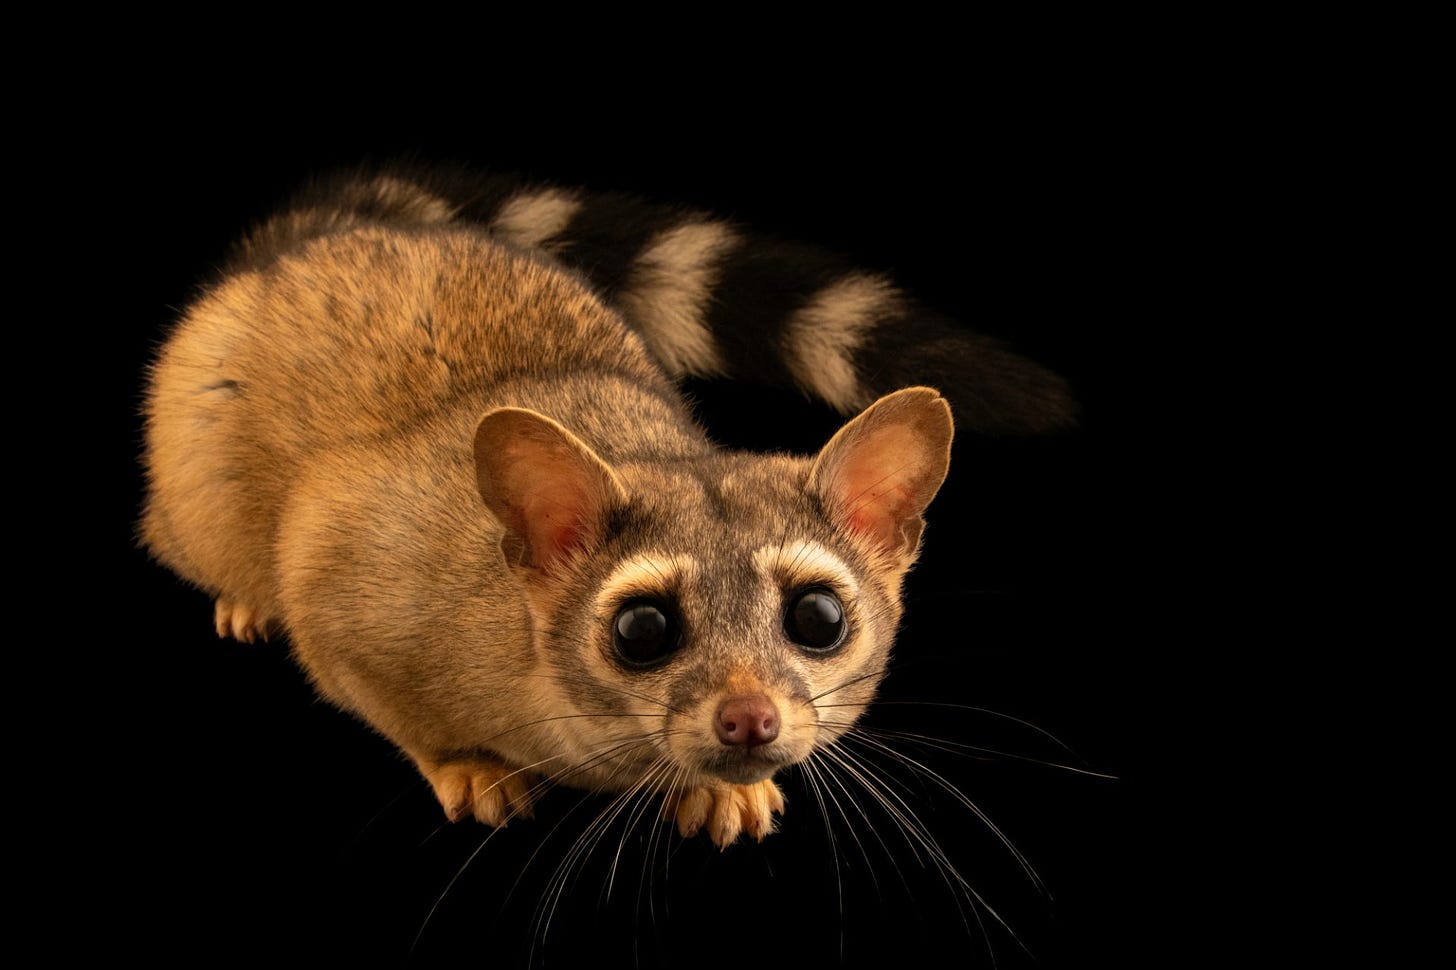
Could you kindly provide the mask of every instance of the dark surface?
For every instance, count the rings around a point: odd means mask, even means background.
[[[1171,921],[1192,906],[1185,872],[1195,836],[1172,823],[1168,780],[1182,742],[1168,713],[1186,687],[1181,661],[1169,653],[1165,563],[1154,554],[1167,478],[1161,422],[1127,383],[1152,351],[1128,355],[1154,311],[1149,286],[1165,257],[1146,232],[1156,188],[1140,171],[1141,132],[1070,98],[980,118],[971,149],[957,132],[879,127],[749,139],[539,138],[511,130],[469,134],[427,123],[249,132],[154,131],[115,216],[152,227],[150,244],[128,253],[104,324],[103,505],[107,566],[138,644],[99,660],[103,809],[91,819],[106,835],[77,838],[97,875],[70,903],[78,927],[119,951],[186,961],[210,953],[388,966],[577,966],[586,954],[600,966],[851,965],[946,954],[936,965],[1046,968],[1159,965]],[[244,646],[212,635],[211,604],[133,548],[131,532],[140,499],[138,404],[150,350],[233,236],[316,168],[402,152],[524,171],[552,181],[633,192],[722,212],[773,234],[833,247],[894,276],[924,302],[993,334],[1070,379],[1085,409],[1080,430],[1037,440],[957,439],[950,479],[930,510],[923,557],[908,586],[908,611],[893,670],[870,722],[896,753],[868,753],[892,793],[889,813],[852,782],[822,788],[823,810],[800,773],[785,779],[790,806],[777,835],[720,853],[703,838],[686,842],[643,817],[579,843],[607,802],[562,789],[496,836],[473,824],[449,825],[415,769],[364,727],[315,700],[281,644]],[[791,393],[694,383],[701,416],[719,441],[750,447],[817,448],[838,420]],[[985,820],[998,827],[1040,877],[1034,884]],[[926,838],[909,838],[889,815],[913,815]]]

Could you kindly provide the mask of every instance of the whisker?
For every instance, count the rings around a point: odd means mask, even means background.
[[[686,769],[680,764],[671,761],[668,766],[668,777],[664,786],[664,810],[660,810],[661,817],[672,824],[655,826],[651,831],[648,842],[648,851],[644,854],[642,872],[639,878],[639,887],[645,884],[649,919],[654,928],[657,924],[656,906],[652,888],[652,881],[657,869],[657,861],[660,851],[663,859],[661,868],[664,884],[668,879],[671,856],[670,849],[672,832],[675,827],[675,818],[669,818],[665,812],[666,800],[670,793],[677,790],[686,774]],[[634,935],[634,948],[637,943],[636,933]]]
[[[461,877],[492,839],[501,831],[501,826],[491,829],[480,843],[469,855],[447,882],[424,917],[412,940],[409,951],[412,955],[416,950],[437,911]]]
[[[567,766],[543,778],[527,790],[528,801],[537,797],[558,779],[579,771],[590,768],[611,757],[624,748],[647,743],[660,732],[611,739],[609,744],[581,763]],[[470,854],[448,881],[424,918],[412,941],[410,952],[414,952],[437,911],[459,880],[489,844],[509,822],[519,816],[523,808],[514,808],[500,826],[493,828]],[[551,836],[556,833],[575,810],[588,802],[590,795],[583,798],[556,823],[528,859],[507,895],[507,899],[518,889],[525,874],[540,853]],[[562,756],[551,756],[513,770],[505,777],[512,777],[525,772],[533,771],[550,762],[560,760]]]
[[[816,704],[822,698],[836,692],[869,680],[878,680],[881,676],[880,671],[874,670],[841,683],[809,698],[810,704]]]
[[[912,742],[924,747],[953,754],[967,755],[973,753],[1011,760],[1022,761],[1085,776],[1117,781],[1117,776],[1028,756],[972,744],[951,741],[930,735],[860,725],[850,728],[863,734]]]
[[[607,742],[596,749],[583,761],[564,767],[549,778],[551,782],[570,775],[593,769],[610,760],[623,750],[650,743],[652,739],[663,735],[659,730],[642,734],[606,739]],[[630,765],[618,764],[610,777],[615,778]],[[592,790],[599,795],[605,790],[599,786]]]
[[[851,837],[859,848],[871,878],[878,890],[878,878],[874,871],[870,856],[847,812],[827,783],[831,779],[855,808],[874,834],[879,837],[863,808],[855,801],[852,794],[842,780],[836,776],[827,762],[833,758],[833,752],[828,749],[816,751],[809,761],[815,763],[815,770],[820,781],[824,782],[825,793],[844,820]],[[891,857],[892,865],[898,866]],[[881,838],[881,847],[886,848]]]
[[[609,899],[628,834],[646,809],[647,798],[638,798],[636,805],[627,818],[627,822],[613,858],[609,877],[606,887],[606,895]],[[652,767],[645,771],[637,783],[628,791],[634,795],[645,792],[655,794],[651,783],[671,769],[671,762],[664,756],[655,761]]]
[[[972,911],[989,949],[990,942],[975,905],[979,905],[998,922],[1024,951],[1031,953],[1007,922],[962,875],[913,809],[898,795],[894,793],[863,759],[837,746],[831,754],[879,803],[899,828],[913,854],[919,859],[918,844],[935,864],[934,869],[946,884],[959,907],[960,896],[955,891],[956,886],[966,893],[969,901],[973,901]],[[963,922],[966,915],[962,909]]]
[[[686,712],[657,697],[631,690],[616,684],[612,684],[600,681],[593,681],[592,685],[593,689],[609,690],[619,694],[641,700],[661,708],[670,713],[685,714]],[[560,681],[555,674],[547,672],[526,673],[524,676],[547,680],[555,683]],[[660,715],[643,715],[647,716],[662,716]]]
[[[1051,898],[1044,883],[1025,857],[1002,831],[978,805],[946,779],[943,775],[930,768],[920,761],[909,757],[874,738],[852,731],[844,736],[844,740],[858,742],[895,757],[897,761],[910,767],[935,783],[968,809],[993,832],[1043,894]]]
[[[609,803],[578,836],[570,850],[551,876],[547,895],[550,900],[549,909],[543,899],[542,907],[538,907],[538,937],[544,941],[573,871],[576,870],[611,825],[629,811],[626,827],[610,866],[608,879],[604,887],[605,899],[610,899],[627,833],[642,813],[651,794],[650,783],[671,766],[666,756],[657,759],[629,788],[617,793]]]
[[[906,814],[899,811],[887,795],[879,790],[885,785],[884,780],[867,766],[856,766],[857,759],[835,748],[816,752],[809,760],[815,762],[823,761],[826,769],[832,761],[858,782],[895,823],[910,850],[919,862],[924,866],[917,843],[927,850],[929,859],[935,863],[936,872],[947,887],[969,936],[970,924],[958,890],[966,894],[975,923],[980,932],[981,939],[985,941],[993,964],[996,960],[977,905],[985,905],[984,900],[959,872],[913,812]],[[879,840],[879,846],[894,867],[907,893],[911,892],[908,881],[899,866],[895,855],[879,835],[879,830],[861,807],[860,814]],[[861,851],[864,855],[872,877],[878,886],[868,854],[860,841]],[[841,810],[841,814],[848,826],[851,820]],[[836,782],[843,787],[844,783],[836,777]],[[825,818],[827,828],[829,819],[826,811]]]
[[[493,741],[527,729],[552,722],[584,718],[640,718],[664,717],[667,715],[654,712],[587,712],[547,716],[528,721],[475,742],[477,747],[485,748]]]
[[[877,699],[874,704],[876,708],[899,706],[933,707],[969,711],[1013,722],[1030,730],[1044,737],[1077,759],[1086,762],[1071,747],[1045,729],[1023,719],[983,707],[949,702]]]
[[[844,915],[845,907],[843,876],[838,855],[838,842],[822,791],[821,768],[818,763],[818,754],[816,750],[803,762],[804,776],[811,792],[818,803],[820,811],[829,840],[831,859],[834,866],[837,904],[840,918],[838,928],[840,962],[844,962],[845,948]],[[858,840],[846,817],[846,825],[850,827],[852,836]],[[874,879],[873,868],[867,861],[867,867]]]
[[[899,817],[897,806],[888,800],[886,796],[893,796],[896,802],[905,807],[906,812],[913,815],[903,801],[888,790],[887,784],[873,772],[866,769],[847,752],[836,745],[823,750],[824,757],[838,765],[869,794],[905,829],[905,818]],[[899,871],[898,864],[864,810],[859,808],[860,814],[880,842],[881,847]],[[909,847],[918,864],[924,866],[920,851],[911,841]],[[899,872],[902,884],[907,886],[903,874]],[[836,777],[836,781],[843,787],[844,782]]]

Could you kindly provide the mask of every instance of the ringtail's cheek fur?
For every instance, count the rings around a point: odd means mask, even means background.
[[[346,180],[315,192],[248,236],[218,280],[187,309],[150,371],[145,460],[149,489],[141,537],[158,559],[214,597],[216,632],[244,640],[282,634],[320,693],[388,737],[415,761],[449,816],[499,825],[526,813],[544,785],[658,794],[684,834],[706,829],[718,844],[767,833],[785,804],[774,774],[835,743],[874,698],[901,615],[901,581],[918,554],[924,513],[948,471],[952,409],[937,390],[919,385],[880,393],[812,457],[742,453],[718,449],[695,423],[672,381],[683,375],[733,373],[783,352],[785,379],[853,410],[874,385],[858,353],[886,354],[905,299],[842,300],[864,278],[807,273],[821,283],[771,330],[729,337],[711,311],[715,281],[728,293],[742,236],[701,216],[653,210],[618,264],[573,249],[573,228],[599,242],[589,202],[576,194],[504,189],[490,181],[452,197],[437,184],[394,175]],[[989,428],[1055,426],[1070,409],[1055,377],[1020,359],[1016,378],[982,389]],[[973,342],[925,326],[901,328],[944,366]],[[618,266],[608,283],[562,266],[572,252],[594,267]]]

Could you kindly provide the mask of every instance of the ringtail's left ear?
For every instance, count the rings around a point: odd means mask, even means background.
[[[821,497],[831,517],[840,527],[867,540],[874,548],[906,567],[914,560],[924,523],[921,516],[943,482],[948,470],[953,429],[950,406],[935,389],[924,387],[912,387],[883,396],[839,430],[817,456],[809,477],[809,488]]]
[[[552,574],[578,550],[593,548],[602,538],[610,513],[629,499],[617,475],[590,447],[553,419],[529,409],[505,407],[487,412],[478,424],[474,445],[478,489],[488,509],[507,531],[501,542],[508,564]]]

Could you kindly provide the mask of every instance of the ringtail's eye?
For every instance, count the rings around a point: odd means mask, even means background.
[[[627,666],[640,668],[654,666],[665,661],[681,645],[680,627],[675,610],[667,601],[653,599],[634,599],[623,605],[613,621],[613,646],[618,656]]]
[[[843,641],[847,625],[842,604],[833,592],[823,587],[813,587],[797,592],[790,597],[785,616],[785,632],[791,641],[808,651],[819,653],[827,653],[839,647]]]

